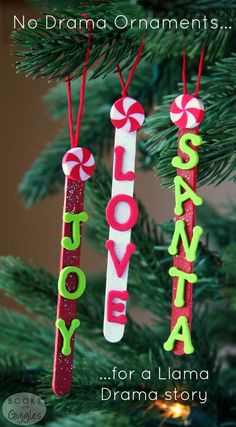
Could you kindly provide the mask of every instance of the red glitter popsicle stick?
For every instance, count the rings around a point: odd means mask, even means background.
[[[178,133],[178,143],[179,143],[183,135],[190,133],[197,135],[199,125],[204,117],[204,106],[198,96],[204,60],[204,46],[203,46],[200,57],[196,87],[195,91],[193,96],[187,93],[186,62],[186,52],[184,50],[182,75],[183,83],[183,95],[178,96],[171,105],[170,116],[173,123],[179,128]],[[193,284],[187,281],[185,285],[185,293],[184,297],[185,303],[183,307],[176,307],[175,302],[177,291],[178,281],[178,277],[173,277],[172,300],[171,331],[173,330],[178,320],[181,316],[187,318],[188,324],[190,331],[192,326],[192,304]],[[176,215],[175,222],[179,220],[183,220],[185,224],[187,237],[191,242],[193,234],[193,230],[195,226],[195,217],[196,207],[192,199],[188,199],[183,204],[184,210],[182,215]],[[174,267],[187,273],[193,273],[194,267],[194,263],[187,260],[182,241],[179,243],[178,254],[174,256]],[[185,170],[181,169],[177,169],[177,176],[181,176],[194,192],[196,192],[197,182],[197,165],[191,169]],[[184,342],[176,340],[173,352],[177,355],[184,355]],[[184,163],[188,161],[188,155],[182,152],[178,144],[178,156],[183,159]],[[199,148],[190,143],[190,147],[197,152]]]
[[[192,319],[192,287],[194,286],[192,283],[186,282],[185,295],[185,303],[184,307],[176,307],[174,303],[176,297],[176,293],[178,282],[178,277],[173,277],[172,303],[171,328],[172,331],[177,321],[180,316],[187,316],[189,326],[191,331]],[[196,208],[192,200],[190,199],[183,204],[184,208],[184,212],[183,215],[175,217],[175,221],[182,220],[186,223],[186,232],[190,242],[192,238],[193,230],[195,223],[195,214]],[[175,267],[188,273],[193,273],[195,263],[187,261],[182,242],[180,242],[178,255],[174,256],[174,267]],[[182,177],[190,186],[195,192],[197,185],[197,166],[190,170],[185,170],[177,169],[177,175]],[[176,341],[174,352],[177,355],[184,355],[184,345],[183,341]],[[185,133],[190,133],[189,129],[179,129],[178,134],[178,142]],[[178,148],[178,155],[186,162],[189,157]],[[198,127],[190,131],[193,134],[198,134]],[[196,151],[198,151],[198,147],[188,144]]]
[[[68,356],[63,356],[62,351],[63,339],[60,331],[57,327],[56,330],[53,381],[53,390],[55,394],[62,395],[67,394],[71,387],[72,378],[73,360],[74,338],[74,333],[71,339],[71,354]],[[65,184],[65,191],[64,212],[70,212],[74,214],[82,212],[84,203],[84,191],[85,183],[80,181],[74,181],[66,177]],[[72,320],[76,318],[77,308],[77,300],[70,300],[63,297],[59,293],[58,297],[57,312],[57,319],[64,319],[67,328],[71,325]],[[60,266],[60,270],[68,266],[74,266],[78,267],[80,264],[80,258],[81,244],[75,251],[68,250],[62,247],[61,249]],[[75,291],[77,284],[77,279],[75,274],[69,274],[67,280],[67,290],[71,292]],[[69,238],[72,234],[72,223],[63,222],[62,237],[68,236]],[[82,222],[80,225],[80,234],[82,234]]]
[[[62,239],[67,239],[67,244],[62,244],[60,263],[60,276],[64,269],[68,268],[72,269],[63,280],[64,292],[60,288],[60,277],[58,283],[59,291],[58,295],[57,314],[53,376],[52,387],[55,394],[61,396],[67,394],[71,387],[72,380],[73,360],[73,356],[75,333],[72,334],[69,341],[69,349],[61,330],[59,328],[58,321],[63,323],[63,327],[68,331],[74,320],[76,327],[72,328],[72,332],[78,327],[80,323],[76,316],[78,295],[81,296],[86,286],[86,278],[83,272],[79,269],[82,231],[82,221],[87,221],[87,215],[85,212],[82,219],[74,224],[75,215],[83,212],[85,181],[92,176],[95,166],[95,162],[93,156],[88,149],[84,148],[78,147],[80,134],[81,124],[84,106],[86,83],[91,46],[91,36],[92,26],[90,21],[88,21],[88,39],[85,58],[85,63],[82,74],[80,90],[80,101],[78,109],[76,128],[76,132],[74,132],[71,88],[71,76],[67,76],[68,117],[70,136],[71,149],[66,153],[63,159],[62,166],[65,176],[65,192],[63,222]],[[70,295],[76,292],[80,285],[77,271],[80,271],[83,277],[83,283],[81,286],[80,292],[76,294],[76,298]],[[69,221],[65,220],[65,214],[69,215]],[[82,15],[88,20],[87,13]],[[62,347],[66,343],[66,350]],[[77,243],[74,242],[74,236]]]

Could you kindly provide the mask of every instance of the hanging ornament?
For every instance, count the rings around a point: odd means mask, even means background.
[[[92,175],[95,168],[95,164],[94,157],[88,149],[79,147],[77,148],[73,148],[68,151],[65,155],[62,162],[62,168],[65,175],[72,180],[79,181],[85,181],[89,179]]]
[[[109,227],[109,239],[106,243],[108,254],[105,303],[104,324],[104,335],[107,341],[112,342],[116,342],[120,341],[124,333],[125,325],[127,321],[126,312],[126,303],[129,299],[129,295],[127,291],[127,286],[129,262],[136,247],[131,241],[131,231],[138,219],[138,207],[136,202],[133,197],[134,188],[136,144],[137,130],[142,126],[145,117],[143,107],[134,99],[128,96],[128,88],[131,82],[133,75],[142,55],[143,45],[143,41],[140,46],[138,54],[129,74],[126,84],[124,82],[120,68],[118,65],[117,70],[122,86],[122,97],[116,101],[112,107],[110,115],[112,123],[115,128],[114,160],[113,165],[112,194],[106,210],[106,216]]]
[[[173,123],[179,128],[189,129],[193,129],[197,127],[203,119],[204,115],[204,108],[203,104],[200,99],[199,99],[194,96],[188,94],[184,94],[177,97],[173,102],[171,106],[170,112],[170,116]]]
[[[178,155],[172,159],[172,166],[177,169],[177,175],[174,180],[175,190],[175,226],[174,233],[171,244],[168,250],[170,254],[174,256],[174,265],[170,268],[169,273],[173,280],[172,305],[171,334],[163,346],[166,351],[173,351],[177,355],[192,354],[194,350],[191,338],[192,312],[192,300],[193,286],[196,286],[197,276],[194,272],[194,262],[196,258],[196,253],[200,238],[203,233],[203,229],[195,224],[195,214],[196,206],[200,206],[203,202],[202,198],[196,193],[197,183],[197,166],[199,161],[198,148],[202,143],[202,139],[198,134],[198,127],[204,117],[204,107],[198,95],[204,59],[204,51],[202,50],[199,66],[197,83],[195,92],[193,96],[187,93],[186,72],[186,53],[184,53],[183,62],[183,78],[184,94],[177,97],[171,105],[170,114],[171,120],[178,128]]]
[[[140,103],[139,103],[131,97],[125,96],[116,101],[112,107],[110,114],[111,119],[112,123],[115,128],[128,133],[136,131],[141,127],[144,121],[145,116],[143,108]]]
[[[88,42],[80,92],[80,102],[77,120],[76,133],[74,133],[73,124],[72,104],[70,75],[67,80],[68,108],[68,112],[70,132],[71,148],[64,156],[62,162],[62,168],[65,175],[65,193],[61,247],[60,270],[58,285],[58,296],[56,330],[54,359],[53,380],[52,386],[55,394],[60,396],[67,394],[71,387],[73,364],[73,355],[75,332],[80,326],[80,321],[77,317],[77,301],[84,293],[86,286],[86,275],[80,267],[80,253],[83,223],[88,220],[88,214],[84,210],[84,196],[85,182],[92,176],[95,166],[94,158],[90,151],[86,148],[78,147],[80,128],[84,103],[85,87],[88,67],[87,66],[90,54],[91,36],[91,25],[89,25]]]

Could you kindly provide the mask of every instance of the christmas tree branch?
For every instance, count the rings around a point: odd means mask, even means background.
[[[1,349],[15,355],[25,362],[27,362],[30,367],[34,367],[39,363],[43,363],[45,367],[51,364],[51,359],[53,352],[52,326],[49,324],[42,318],[33,319],[26,315],[12,310],[5,309],[1,309],[0,314],[0,323]]]
[[[150,309],[150,301],[154,301],[150,310],[157,314],[164,309],[167,319],[169,315],[169,303],[171,299],[171,283],[168,273],[172,260],[167,251],[172,232],[172,227],[161,227],[150,220],[145,209],[139,201],[140,214],[139,221],[133,232],[133,241],[138,247],[130,267],[133,274],[130,277],[130,285],[132,289],[133,301],[138,300],[140,306],[140,292],[144,283],[150,284],[143,295],[142,302],[143,306]],[[21,302],[30,303],[24,299],[26,292],[25,279],[38,274],[39,278],[30,284],[35,286],[35,292],[40,296],[34,300],[33,311],[41,314],[46,304],[50,304],[51,308],[48,313],[54,312],[56,303],[56,280],[49,275],[42,279],[42,270],[30,270],[26,274],[28,266],[9,258],[4,260],[0,276],[3,290],[7,281],[14,295],[16,282],[18,289],[22,282]],[[88,236],[92,236],[94,241],[99,244],[101,250],[105,251],[104,244],[108,235],[108,227],[104,215],[107,202],[110,197],[110,187],[111,177],[103,165],[98,164],[93,181],[87,185],[87,197],[88,207],[93,221],[88,224]],[[221,260],[205,245],[201,245],[195,268],[199,278],[198,286],[195,291],[195,295],[202,297],[210,296],[217,300],[221,298],[219,291],[222,281],[228,286],[232,286],[220,272],[221,266]],[[104,279],[101,278],[100,285],[95,287],[96,292],[90,292],[89,287],[84,298],[80,301],[80,315],[85,323],[83,331],[92,329],[90,327],[94,322],[102,324],[102,306]],[[46,282],[48,286],[48,294],[41,298],[41,292],[40,283]],[[97,305],[96,301],[101,301]],[[20,281],[21,276],[24,280]]]
[[[57,282],[55,277],[42,268],[30,265],[18,258],[12,256],[0,257],[0,287],[9,297],[13,297],[16,301],[23,305],[31,312],[42,315],[51,319],[55,315],[55,311],[57,298]],[[33,293],[34,298],[31,297]]]
[[[171,299],[171,279],[168,274],[168,270],[172,263],[172,258],[168,253],[168,249],[173,233],[173,223],[160,226],[150,219],[142,203],[138,200],[139,208],[139,220],[132,232],[132,240],[137,247],[130,264],[130,273],[129,285],[132,290],[132,297],[154,313],[159,313],[160,309],[164,313],[169,313],[169,303]],[[106,167],[98,164],[94,179],[87,187],[87,204],[92,220],[88,225],[89,235],[99,246],[100,250],[105,253],[104,243],[108,237],[108,226],[104,214],[107,203],[110,197],[110,190],[111,176],[105,168]],[[212,251],[203,242],[199,249],[195,269],[199,279],[197,288],[195,291],[199,297],[208,295],[215,299],[220,298],[219,292],[223,278],[219,276],[221,261],[218,255]],[[145,289],[145,293],[142,293],[142,299],[140,302],[140,293],[143,287],[143,283],[150,284]],[[153,304],[149,305],[152,300]]]
[[[0,258],[0,287],[9,297],[13,298],[18,302],[25,305],[29,312],[54,320],[56,314],[57,292],[57,278],[48,273],[44,269],[29,265],[20,259],[9,256]],[[80,318],[89,331],[95,322],[102,324],[102,314],[103,316],[102,304],[103,296],[102,292],[104,285],[104,278],[89,276],[87,290],[80,302],[79,310]],[[100,304],[95,303],[100,299]],[[35,297],[32,299],[32,292]],[[27,317],[25,321],[27,322]]]
[[[90,122],[96,121],[97,126],[99,123],[99,115],[103,112],[109,116],[109,110],[112,106],[115,100],[121,96],[121,85],[117,74],[115,73],[106,78],[98,78],[94,80],[91,79],[94,74],[90,73],[90,78],[87,83],[86,89],[85,102],[83,121]],[[158,65],[151,65],[141,61],[132,80],[129,90],[133,97],[139,99],[145,108],[148,108],[154,94],[158,79],[159,67]],[[65,83],[61,83],[49,90],[45,97],[45,101],[50,110],[50,114],[54,119],[67,118],[68,112],[68,107]],[[73,107],[75,116],[76,115],[80,99],[79,96],[81,81],[81,79],[72,81]],[[126,81],[129,73],[125,70],[122,74],[125,81]],[[110,122],[109,123],[111,128],[112,129]]]
[[[185,8],[188,12],[212,10],[222,9],[224,8],[231,7],[232,9],[236,7],[234,0],[223,0],[219,1],[215,0],[210,2],[206,0],[197,0],[193,3],[188,0],[172,0],[171,5],[175,8]],[[72,7],[78,6],[76,7],[85,6],[85,0],[29,0],[30,3],[38,8],[49,8],[49,9],[68,6]],[[170,11],[170,4],[164,0],[140,0],[139,2],[144,9],[150,9],[154,12]],[[86,4],[99,4],[103,3],[105,4],[110,2],[110,0],[87,0]]]
[[[204,142],[199,151],[199,166],[198,183],[202,185],[206,183],[218,185],[223,181],[227,179],[236,179],[235,170],[236,170],[235,127],[236,127],[235,116],[236,111],[235,104],[236,82],[234,70],[236,65],[236,56],[234,53],[232,56],[221,61],[213,67],[209,67],[210,76],[202,78],[201,92],[200,97],[204,102],[206,109],[206,115],[204,120],[201,125],[200,132]],[[157,173],[161,178],[165,186],[169,187],[173,185],[173,181],[176,171],[171,165],[171,161],[177,152],[177,128],[170,122],[169,111],[171,103],[178,94],[166,97],[161,107],[158,107],[157,113],[147,119],[146,128],[148,139],[146,145],[150,161],[155,164]],[[194,84],[189,89],[190,93],[193,93]],[[147,159],[145,156],[145,164],[147,164]]]
[[[64,418],[60,418],[46,425],[46,427],[95,427],[93,426],[100,427],[132,427],[133,425],[128,417],[123,417],[119,418],[114,414],[105,414],[102,412],[89,412],[88,414],[84,414],[76,416],[77,415],[70,415]]]
[[[33,29],[27,28],[13,32],[16,56],[20,58],[16,63],[17,70],[36,77],[47,77],[51,79],[64,79],[69,74],[76,76],[81,75],[84,61],[87,42],[87,37],[83,30],[77,29],[71,30],[64,26],[63,31],[59,28],[45,29],[45,19],[39,19],[37,28]],[[188,46],[188,53],[192,58],[200,51],[203,41],[209,48],[206,58],[210,61],[222,57],[226,50],[231,51],[232,30],[222,31],[221,26],[228,26],[233,25],[235,10],[228,5],[223,9],[218,10],[217,15],[219,22],[219,29],[210,29],[210,25],[200,31],[198,25],[189,31],[184,30],[180,27],[176,28],[176,22],[170,30],[168,22],[166,28],[153,29],[149,27],[145,30],[145,49],[144,56],[147,61],[157,61],[160,57],[175,56],[181,55],[185,47]],[[102,30],[94,26],[93,33],[91,56],[89,64],[96,69],[94,76],[100,75],[104,76],[115,71],[116,65],[122,62],[124,67],[129,67],[136,55],[141,40],[143,29],[129,27],[122,30],[114,24],[116,17],[124,14],[123,1],[112,0],[108,2],[95,3],[91,2],[86,5],[86,12],[90,18],[96,21],[106,18],[107,28]],[[178,7],[175,11],[175,16],[173,16],[172,4],[164,10],[152,11],[147,12],[139,3],[131,1],[125,3],[125,15],[128,20],[144,18],[148,20],[153,18],[174,20],[187,19],[197,19],[201,22],[203,18],[202,13],[198,11],[194,12],[188,7],[190,3],[185,3],[185,9]],[[71,9],[63,9],[52,12],[56,19],[81,19],[81,10]],[[215,9],[206,1],[207,20],[215,19]]]
[[[215,247],[222,252],[229,246],[233,245],[235,240],[236,228],[235,218],[236,214],[236,205],[229,206],[226,212],[222,215],[211,205],[205,202],[203,207],[203,205],[198,208],[198,222],[204,226],[205,233],[209,236],[209,241],[210,247]]]
[[[105,154],[111,149],[113,128],[110,122],[110,110],[114,100],[120,97],[121,87],[117,76],[113,75],[110,79],[101,79],[88,81],[84,116],[82,122],[80,141],[80,145],[85,146],[91,150],[95,156],[100,157]],[[31,168],[25,175],[19,187],[20,194],[26,205],[30,206],[39,200],[43,199],[50,194],[53,194],[60,190],[64,181],[64,177],[61,166],[62,158],[66,151],[70,148],[69,143],[69,132],[66,127],[66,130],[60,132],[57,138],[51,143],[46,148],[36,160]],[[157,72],[156,67],[152,67],[144,64],[140,64],[138,76],[133,79],[132,86],[132,93],[134,97],[141,98],[144,107],[148,107],[148,103],[153,95],[156,84],[157,76]],[[50,110],[51,115],[54,119],[67,118],[66,84],[62,84],[55,88],[51,89],[45,98]],[[79,94],[80,80],[72,83],[74,114],[76,116],[79,103]]]
[[[25,391],[34,393],[37,382],[42,370],[38,369],[28,369],[25,365],[21,360],[19,356],[13,354],[9,355],[9,350],[6,352],[1,349],[0,358],[0,380],[2,386],[0,390],[0,397],[2,401],[3,401],[12,394],[15,393]],[[4,425],[2,422],[0,426]],[[6,425],[9,426],[9,423]]]
[[[235,140],[235,127],[234,123],[235,111],[234,99],[236,87],[236,83],[233,70],[235,66],[236,58],[234,54],[232,57],[223,60],[214,67],[209,69],[210,75],[202,79],[202,98],[206,105],[207,113],[201,127],[204,144],[200,149],[199,180],[201,184],[207,183],[219,184],[223,180],[232,178],[232,174],[235,169],[235,158],[234,154]],[[100,156],[108,151],[111,146],[112,128],[109,119],[110,106],[119,95],[119,85],[115,75],[105,83],[101,80],[97,82],[90,81],[88,87],[87,106],[82,127],[81,142]],[[177,141],[176,128],[171,124],[169,116],[169,107],[176,94],[165,98],[164,104],[158,108],[158,112],[147,119],[146,130],[148,137],[145,150],[143,142],[140,146],[143,156],[142,167],[151,168],[152,164],[157,163],[157,172],[163,179],[164,185],[172,186],[175,173],[174,168],[170,167],[172,157],[176,154]],[[69,147],[68,131],[63,131],[45,150],[26,174],[20,186],[20,192],[26,204],[31,205],[36,201],[44,198],[49,194],[57,192],[63,184],[64,179],[61,169],[61,160],[65,152]],[[132,92],[136,96],[142,98],[142,102],[148,107],[147,100],[158,92],[158,80],[155,76],[156,70],[143,65],[134,81]],[[64,85],[50,91],[47,97],[52,116],[57,119],[66,115],[66,101]],[[75,96],[74,105],[78,105],[78,81],[74,87]],[[226,133],[222,144],[222,131]],[[95,89],[97,93],[97,98],[93,98]],[[147,81],[151,82],[147,86]]]

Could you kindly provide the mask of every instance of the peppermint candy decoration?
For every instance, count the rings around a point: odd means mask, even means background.
[[[204,106],[202,102],[197,98],[189,94],[184,94],[177,97],[172,104],[170,110],[170,117],[172,121],[178,128],[182,128],[191,129],[198,127],[200,123],[204,117]]]
[[[111,109],[110,116],[113,126],[118,129],[125,132],[132,132],[137,131],[141,127],[143,123],[145,118],[145,114],[142,105],[134,99],[130,97],[122,97],[115,102]]]
[[[64,156],[62,162],[62,168],[65,175],[72,180],[79,181],[85,181],[92,177],[95,167],[95,161],[93,156],[91,152],[86,148],[76,147],[78,148],[73,148],[68,151]]]

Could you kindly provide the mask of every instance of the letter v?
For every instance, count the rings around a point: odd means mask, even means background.
[[[114,241],[112,240],[108,240],[105,245],[110,254],[118,277],[122,277],[126,268],[128,263],[129,263],[130,259],[136,248],[136,247],[133,243],[129,243],[126,247],[125,253],[121,260],[118,260],[116,253],[115,254]]]

